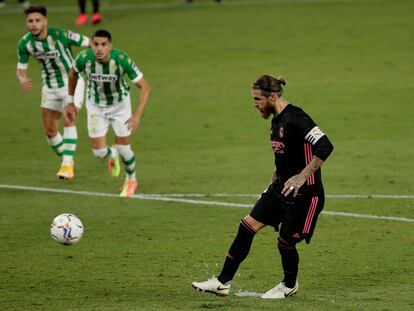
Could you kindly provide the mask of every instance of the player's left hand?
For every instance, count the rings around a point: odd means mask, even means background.
[[[70,103],[65,107],[64,112],[64,118],[67,124],[68,123],[72,123],[76,121],[76,117],[79,112],[79,109],[72,103]]]
[[[128,129],[132,132],[133,132],[137,129],[139,122],[140,121],[136,118],[132,117],[131,118],[127,120],[128,121],[124,123],[126,124]]]
[[[293,197],[296,197],[298,193],[299,189],[306,181],[306,177],[300,174],[293,176],[286,181],[283,188],[281,193],[286,197],[287,196],[293,192]]]

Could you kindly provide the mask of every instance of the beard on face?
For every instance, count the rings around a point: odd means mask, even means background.
[[[37,37],[42,33],[45,28],[41,28],[37,30],[32,31],[34,30],[31,31],[33,36],[36,37]]]
[[[273,108],[269,102],[269,100],[264,106],[262,110],[260,110],[261,113],[263,118],[266,119],[268,119],[273,112]]]

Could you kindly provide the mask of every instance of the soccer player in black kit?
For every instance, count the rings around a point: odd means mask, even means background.
[[[277,247],[280,254],[285,279],[260,297],[267,299],[279,299],[288,297],[297,293],[299,287],[297,279],[299,259],[296,244],[304,240],[309,243],[315,228],[317,219],[324,205],[324,192],[321,177],[321,166],[333,150],[333,146],[328,138],[313,121],[302,109],[291,104],[283,97],[283,86],[287,82],[282,78],[278,78],[268,75],[263,75],[254,82],[251,91],[254,103],[254,107],[258,109],[262,117],[267,120],[273,113],[270,136],[272,148],[274,152],[276,169],[272,177],[272,182],[266,191],[262,193],[249,214],[241,220],[237,235],[228,252],[220,275],[205,282],[193,282],[191,286],[199,291],[213,293],[219,296],[228,296],[232,280],[240,264],[247,256],[256,233],[267,225],[274,227],[279,233],[277,239]]]

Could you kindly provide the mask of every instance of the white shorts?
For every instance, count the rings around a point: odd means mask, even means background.
[[[67,104],[68,89],[65,87],[54,89],[50,89],[44,86],[43,86],[42,90],[42,94],[41,107],[60,112],[64,112],[63,111]],[[79,77],[77,85],[75,90],[74,99],[75,104],[77,107],[81,107],[84,99],[84,95],[85,83],[83,78]]]
[[[49,89],[43,86],[42,90],[42,94],[41,107],[60,112],[64,112],[63,111],[66,105],[66,100],[68,93],[68,91],[66,87],[58,89]]]
[[[125,124],[131,116],[131,105],[130,98],[128,95],[121,103],[111,106],[104,107],[100,107],[93,103],[88,100],[86,105],[87,109],[88,119],[88,133],[90,138],[94,138],[106,136],[110,124],[114,132],[117,137],[125,137],[130,135],[131,133],[126,124]]]

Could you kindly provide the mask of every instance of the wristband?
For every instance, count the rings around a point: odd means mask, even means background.
[[[68,95],[67,98],[67,103],[74,103],[74,96],[72,95]]]

